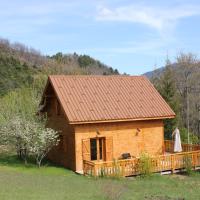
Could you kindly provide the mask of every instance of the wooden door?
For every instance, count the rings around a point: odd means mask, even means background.
[[[90,139],[85,139],[83,140],[82,141],[82,154],[83,160],[88,160],[89,162],[91,158],[90,145]]]

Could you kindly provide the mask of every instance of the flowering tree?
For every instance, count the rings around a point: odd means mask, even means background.
[[[25,161],[25,165],[27,162],[27,158],[30,151],[30,147],[32,143],[32,130],[34,129],[34,125],[32,122],[23,120],[22,118],[18,117],[14,117],[9,121],[0,126],[0,129],[1,137],[3,141],[2,143],[9,145],[13,145],[16,149],[17,154],[19,158],[23,159]]]
[[[57,145],[59,141],[58,138],[59,137],[58,132],[51,129],[45,127],[46,122],[45,118],[46,117],[42,118],[36,115],[39,100],[35,90],[30,88],[22,88],[11,92],[6,95],[2,98],[0,98],[0,144],[7,145],[15,146],[18,157],[24,160],[25,164],[27,163],[27,159],[30,154],[34,156],[39,167],[43,159],[54,145]]]
[[[34,156],[36,160],[36,162],[39,168],[41,166],[41,162],[52,148],[53,147],[57,145],[58,145],[59,141],[59,136],[58,132],[52,129],[43,127],[44,126],[36,126],[35,128],[35,132],[32,145],[30,149],[31,152]]]
[[[5,124],[4,122],[4,124],[0,126],[0,130],[1,138],[3,138],[3,143],[6,144],[15,146],[17,154],[19,158],[24,160],[25,164],[27,163],[27,159],[30,154],[34,156],[36,160],[37,165],[40,167],[42,161],[47,154],[51,149],[54,146],[58,144],[59,140],[58,138],[59,136],[58,132],[54,130],[49,128],[45,128],[45,122],[43,121],[29,121],[18,117],[14,117],[14,118]]]

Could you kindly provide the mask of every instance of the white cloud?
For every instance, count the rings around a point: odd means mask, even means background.
[[[126,22],[139,23],[147,25],[161,32],[166,28],[173,28],[177,21],[178,21],[183,18],[189,17],[197,15],[200,15],[200,7],[198,6],[194,6],[188,5],[171,8],[153,7],[141,5],[132,5],[134,4],[127,6],[123,6],[115,8],[101,7],[98,9],[98,13],[96,17],[97,20],[106,21],[122,21]]]
[[[86,52],[86,51],[98,53],[118,55],[121,54],[135,54],[154,55],[162,55],[167,53],[160,50],[162,49],[166,49],[166,43],[170,42],[159,39],[152,39],[152,38],[149,40],[134,42],[130,42],[129,44],[112,47],[100,48],[102,47],[96,48],[92,48],[82,49],[80,50]]]

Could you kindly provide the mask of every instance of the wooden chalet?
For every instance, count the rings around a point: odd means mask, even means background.
[[[164,131],[163,120],[169,118],[174,118],[175,114],[146,77],[142,76],[75,76],[53,75],[49,77],[40,105],[40,111],[48,114],[48,122],[47,126],[60,131],[60,141],[59,145],[53,148],[47,157],[54,162],[79,173],[90,174],[98,176],[103,168],[106,175],[112,175],[114,172],[113,161],[118,160],[119,169],[122,171],[122,175],[127,176],[137,174],[135,167],[141,153],[145,152],[152,156],[152,161],[155,164],[154,171],[159,171],[174,170],[183,167],[183,154],[171,154],[173,147],[173,141],[164,141]],[[195,158],[194,165],[200,164],[200,158],[198,161],[199,152],[199,146],[186,145],[182,148],[189,153],[197,152],[194,157],[192,153],[192,159]],[[177,156],[178,162],[175,162]]]

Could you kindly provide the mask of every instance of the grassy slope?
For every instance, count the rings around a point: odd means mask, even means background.
[[[87,199],[106,199],[106,195],[113,199],[118,199],[119,192],[115,191],[120,191],[123,193],[120,199],[148,199],[152,200],[159,199],[166,200],[183,198],[192,200],[193,199],[197,200],[200,196],[200,174],[196,173],[191,177],[187,177],[165,176],[155,175],[150,178],[144,178],[121,179],[117,180],[111,179],[96,179],[77,175],[70,171],[62,168],[50,166],[43,167],[39,169],[32,165],[25,167],[19,162],[16,161],[15,157],[4,157],[0,156],[0,200],[18,200],[29,199],[46,200],[44,199],[52,200],[56,199],[57,200],[66,199],[74,200],[78,199],[82,200]]]

